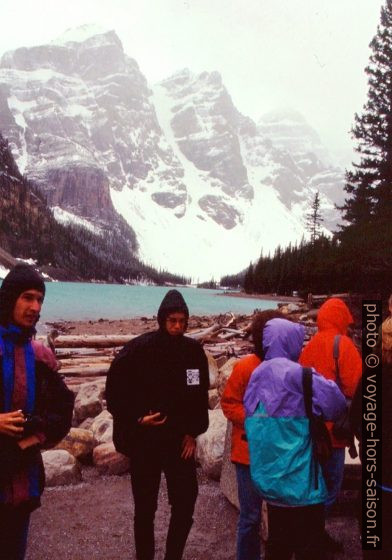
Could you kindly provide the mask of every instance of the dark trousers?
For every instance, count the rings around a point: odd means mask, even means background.
[[[162,471],[166,477],[171,514],[166,543],[166,549],[165,560],[181,560],[186,541],[193,522],[194,507],[198,491],[195,463],[193,459],[185,460],[181,458],[181,441],[175,442],[169,441],[164,445],[158,444],[154,446],[143,443],[133,450],[130,458],[131,464],[130,471],[135,510],[134,519],[134,534],[137,560],[153,560],[155,551],[154,538],[154,520],[157,504],[161,475]]]
[[[268,517],[269,535],[266,547],[266,560],[291,560],[293,553],[296,560],[321,560],[325,558],[323,548],[325,520],[324,504],[320,504],[302,507],[279,507],[268,504]]]
[[[23,560],[26,549],[30,513],[22,513],[15,509],[2,506],[0,506],[0,560]]]

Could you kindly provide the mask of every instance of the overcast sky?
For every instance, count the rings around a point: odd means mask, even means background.
[[[182,67],[189,67],[192,71],[219,70],[238,110],[257,120],[264,112],[281,107],[292,107],[300,111],[315,128],[330,151],[348,155],[352,143],[349,133],[355,111],[360,111],[366,99],[367,86],[364,71],[370,51],[368,46],[377,29],[382,0],[1,0],[0,21],[0,54],[14,48],[48,43],[67,29],[88,23],[95,23],[117,32],[127,53],[136,59],[142,71],[151,83],[166,77]]]

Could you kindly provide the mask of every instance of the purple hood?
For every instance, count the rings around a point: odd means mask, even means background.
[[[264,360],[269,360],[275,358],[286,358],[292,361],[297,361],[301,352],[305,334],[305,330],[303,326],[297,323],[292,322],[285,319],[276,318],[267,322],[263,332],[263,346],[265,354]]]

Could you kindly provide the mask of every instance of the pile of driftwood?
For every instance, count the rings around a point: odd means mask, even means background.
[[[93,381],[106,376],[111,363],[115,356],[122,346],[140,334],[89,334],[81,335],[59,334],[54,330],[48,337],[48,342],[54,350],[61,365],[61,372],[64,376],[68,385],[76,391],[85,381]],[[251,324],[253,315],[242,315],[230,313],[216,316],[192,316],[189,321],[189,326],[187,335],[199,341],[208,352],[218,363],[218,367],[230,357],[240,357],[253,351],[253,344],[250,336]],[[309,309],[305,303],[277,304],[283,314],[292,320],[302,323],[306,328],[305,344],[317,330],[315,322],[318,309]],[[155,319],[145,319],[143,328],[153,330],[156,325]]]
[[[137,336],[136,334],[82,335],[59,334],[52,332],[48,337],[49,344],[55,350],[56,356],[60,364],[61,373],[65,378],[68,386],[77,391],[81,384],[89,381],[93,381],[106,376],[112,360],[123,345]],[[208,352],[216,359],[242,356],[252,351],[252,343],[249,339],[251,316],[228,314],[205,318],[190,322],[190,328],[187,335],[199,341]],[[194,325],[200,325],[199,329]]]

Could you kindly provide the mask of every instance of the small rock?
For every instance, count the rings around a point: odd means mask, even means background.
[[[113,419],[111,414],[107,410],[103,410],[94,420],[90,428],[97,443],[100,444],[112,442],[113,436]]]
[[[82,478],[80,467],[75,457],[65,450],[50,450],[42,452],[42,455],[45,471],[46,486],[50,487],[52,486],[76,484],[80,482]]]
[[[114,475],[113,474],[119,475],[129,471],[129,458],[116,451],[113,443],[103,443],[96,447],[93,452],[93,461],[100,474]]]
[[[88,430],[79,428],[71,428],[69,432],[66,436],[60,443],[56,445],[55,449],[62,449],[67,451],[76,458],[81,459],[87,457],[92,451],[96,444],[96,442],[92,432]]]
[[[103,402],[104,384],[96,381],[92,382],[88,382],[81,385],[75,400],[74,415],[76,421],[80,423],[87,418],[97,416],[103,409]]]

